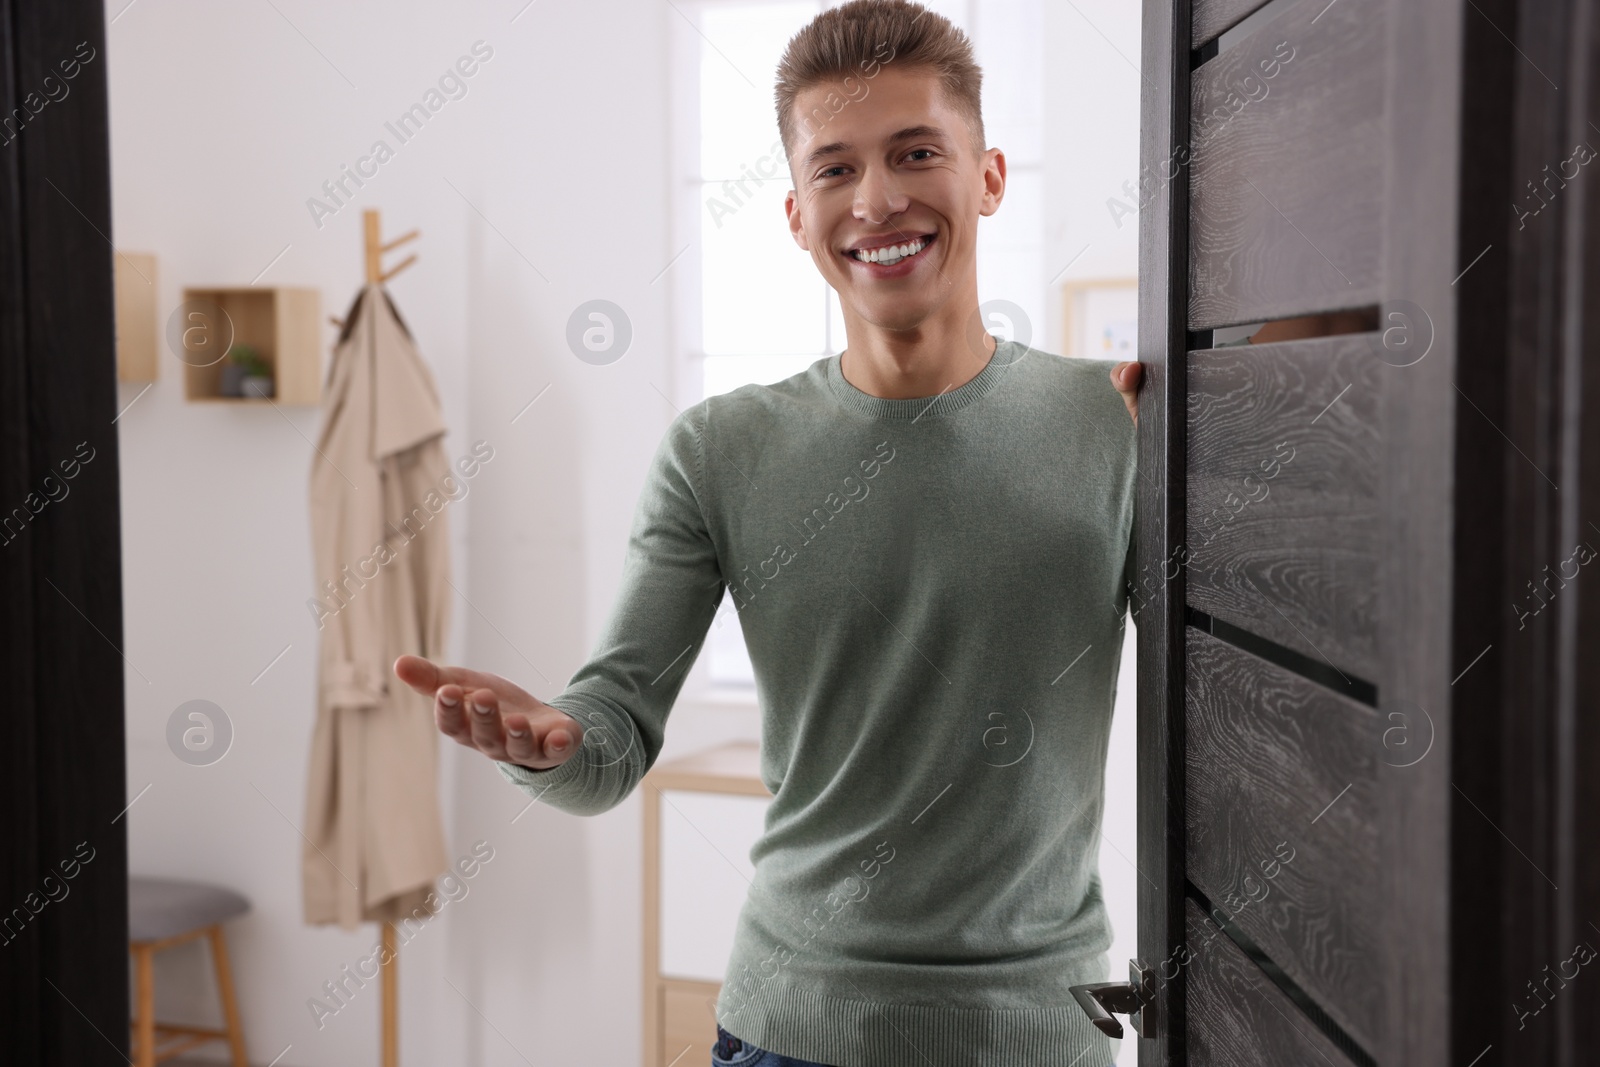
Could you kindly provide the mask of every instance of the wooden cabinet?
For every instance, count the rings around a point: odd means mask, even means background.
[[[720,989],[720,977],[750,874],[749,848],[760,835],[770,794],[759,776],[759,749],[753,742],[734,742],[657,765],[643,780],[644,822],[644,1067],[704,1062],[716,1036],[715,1005]]]

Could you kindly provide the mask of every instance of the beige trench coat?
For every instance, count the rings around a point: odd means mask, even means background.
[[[359,922],[425,918],[435,878],[449,868],[437,800],[437,738],[430,701],[397,681],[390,667],[402,652],[439,658],[450,614],[448,492],[455,486],[443,447],[444,426],[432,377],[381,284],[367,284],[355,301],[334,354],[328,381],[326,416],[311,467],[310,498],[316,589],[308,605],[319,622],[318,713],[310,751],[302,867],[305,922],[354,928]]]

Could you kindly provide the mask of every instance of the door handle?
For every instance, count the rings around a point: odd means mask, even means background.
[[[1153,972],[1136,960],[1129,960],[1129,982],[1113,982],[1072,986],[1069,990],[1096,1027],[1113,1038],[1123,1038],[1123,1028],[1113,1013],[1128,1015],[1131,1028],[1140,1037],[1154,1036],[1154,992]]]

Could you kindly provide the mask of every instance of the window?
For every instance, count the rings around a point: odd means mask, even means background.
[[[779,140],[771,89],[781,54],[790,37],[819,12],[818,3],[760,3],[702,9],[702,41],[700,72],[700,149],[701,344],[699,353],[703,396],[721,394],[746,383],[778,381],[843,348],[843,323],[829,324],[838,299],[818,273],[808,255],[798,249],[783,222],[783,203],[791,181]],[[746,76],[762,90],[753,93]]]

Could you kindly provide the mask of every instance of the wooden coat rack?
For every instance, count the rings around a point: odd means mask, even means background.
[[[365,279],[368,284],[385,282],[417,261],[418,255],[413,253],[387,272],[383,271],[381,262],[382,256],[403,244],[420,237],[420,230],[414,229],[385,244],[381,237],[380,212],[376,209],[363,209],[364,233],[364,257]],[[343,332],[344,321],[330,315],[330,320]],[[386,1057],[384,1067],[394,1067]]]
[[[365,209],[363,213],[365,232],[365,272],[367,282],[385,282],[405,269],[417,260],[415,252],[388,272],[381,271],[381,256],[407,242],[420,237],[420,230],[414,229],[386,244],[382,243],[380,232],[380,215],[377,209]]]
[[[398,1067],[398,943],[394,924],[385,921],[382,925],[382,951],[380,955],[382,1013],[381,1018],[381,1045],[382,1067]],[[368,283],[384,283],[414,263],[418,257],[414,252],[388,272],[382,270],[381,256],[420,235],[420,230],[414,229],[386,244],[382,243],[380,216],[378,209],[365,209],[363,213],[365,277]]]
[[[398,942],[394,925],[384,921],[381,925],[380,971],[381,975],[381,1067],[398,1067]],[[399,246],[420,236],[420,230],[414,229],[386,244],[382,243],[380,216],[378,209],[365,209],[363,213],[365,278],[368,284],[385,282],[417,261],[415,252],[386,273],[382,270],[381,257]],[[343,320],[330,316],[330,320],[343,332]]]
[[[398,943],[394,924],[386,921],[381,924],[382,949],[380,955],[381,989],[381,1057],[382,1067],[398,1067]]]

